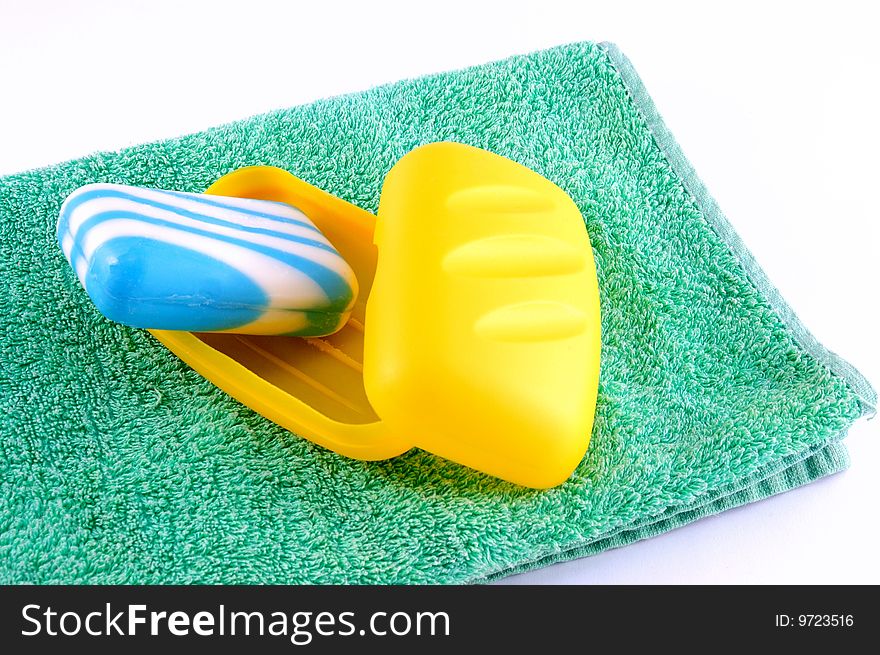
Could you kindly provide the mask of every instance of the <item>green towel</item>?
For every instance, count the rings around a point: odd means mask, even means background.
[[[43,583],[442,583],[483,581],[632,542],[716,512],[780,492],[845,468],[848,454],[839,442],[855,419],[874,410],[877,395],[854,369],[818,344],[775,291],[698,180],[661,121],[631,66],[614,46],[580,43],[455,72],[433,75],[272,113],[176,139],[93,156],[0,179],[2,438],[0,442],[0,581]],[[251,164],[273,164],[370,211],[375,212],[384,175],[401,156],[422,143],[447,140],[472,144],[514,159],[554,181],[572,196],[583,214],[595,250],[602,304],[602,367],[594,434],[585,459],[568,482],[547,492],[520,488],[415,450],[391,461],[367,463],[339,457],[266,421],[202,379],[145,332],[113,324],[95,311],[55,243],[55,224],[62,199],[81,184],[104,181],[198,192],[226,172]]]

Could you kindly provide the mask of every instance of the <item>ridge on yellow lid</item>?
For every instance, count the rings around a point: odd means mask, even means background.
[[[567,479],[585,454],[592,427],[599,373],[600,319],[598,287],[590,242],[577,206],[561,189],[533,171],[498,155],[458,143],[435,143],[419,147],[402,158],[386,176],[377,217],[273,167],[248,167],[228,174],[209,187],[207,193],[282,201],[295,206],[311,218],[355,271],[361,291],[347,326],[329,337],[306,338],[153,331],[156,337],[197,371],[238,400],[291,431],[348,457],[371,460],[388,458],[417,447],[506,480],[535,488],[553,487]]]

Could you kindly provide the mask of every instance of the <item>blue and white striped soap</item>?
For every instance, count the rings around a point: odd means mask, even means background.
[[[299,210],[284,203],[132,187],[114,184],[90,184],[72,193],[61,206],[57,235],[60,246],[94,304],[108,318],[133,327],[193,331],[220,331],[244,334],[314,336],[330,334],[344,325],[357,295],[357,281],[351,268],[313,223]]]

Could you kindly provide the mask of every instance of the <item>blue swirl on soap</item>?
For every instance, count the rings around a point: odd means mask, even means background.
[[[259,318],[261,311],[257,308],[267,306],[267,295],[248,277],[235,268],[222,263],[211,257],[181,246],[165,244],[159,250],[148,240],[138,237],[120,237],[107,242],[96,250],[86,281],[86,289],[95,304],[103,314],[112,320],[134,327],[175,330],[202,331],[215,331],[248,324]],[[221,287],[227,296],[237,298],[238,305],[219,306],[211,301],[213,290]],[[174,287],[174,301],[169,303],[168,290]],[[197,307],[197,311],[180,311],[182,306]],[[204,274],[210,270],[210,278]]]
[[[256,334],[318,335],[333,332],[346,320],[357,293],[357,282],[350,267],[311,221],[297,209],[284,203],[138,188],[112,184],[85,185],[68,197],[61,209],[57,231],[59,244],[96,306],[109,318],[136,327],[198,331],[228,331]]]

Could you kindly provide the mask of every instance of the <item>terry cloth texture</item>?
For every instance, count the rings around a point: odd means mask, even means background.
[[[840,441],[853,421],[874,409],[877,397],[859,373],[817,344],[779,297],[681,155],[631,67],[614,46],[579,43],[469,69],[424,77],[268,114],[180,138],[92,156],[0,180],[2,435],[0,442],[0,581],[41,583],[444,583],[481,581],[626,544],[713,513],[777,493],[845,468],[848,456]],[[383,176],[400,157],[420,144],[446,140],[468,143],[519,161],[560,185],[578,204],[592,240],[601,292],[603,351],[597,413],[590,450],[570,481],[542,492],[516,487],[416,450],[388,462],[367,463],[345,459],[273,425],[203,380],[144,331],[112,324],[94,309],[55,243],[55,224],[63,198],[82,184],[101,181],[200,192],[221,175],[245,165],[273,164],[370,211],[376,211]]]

